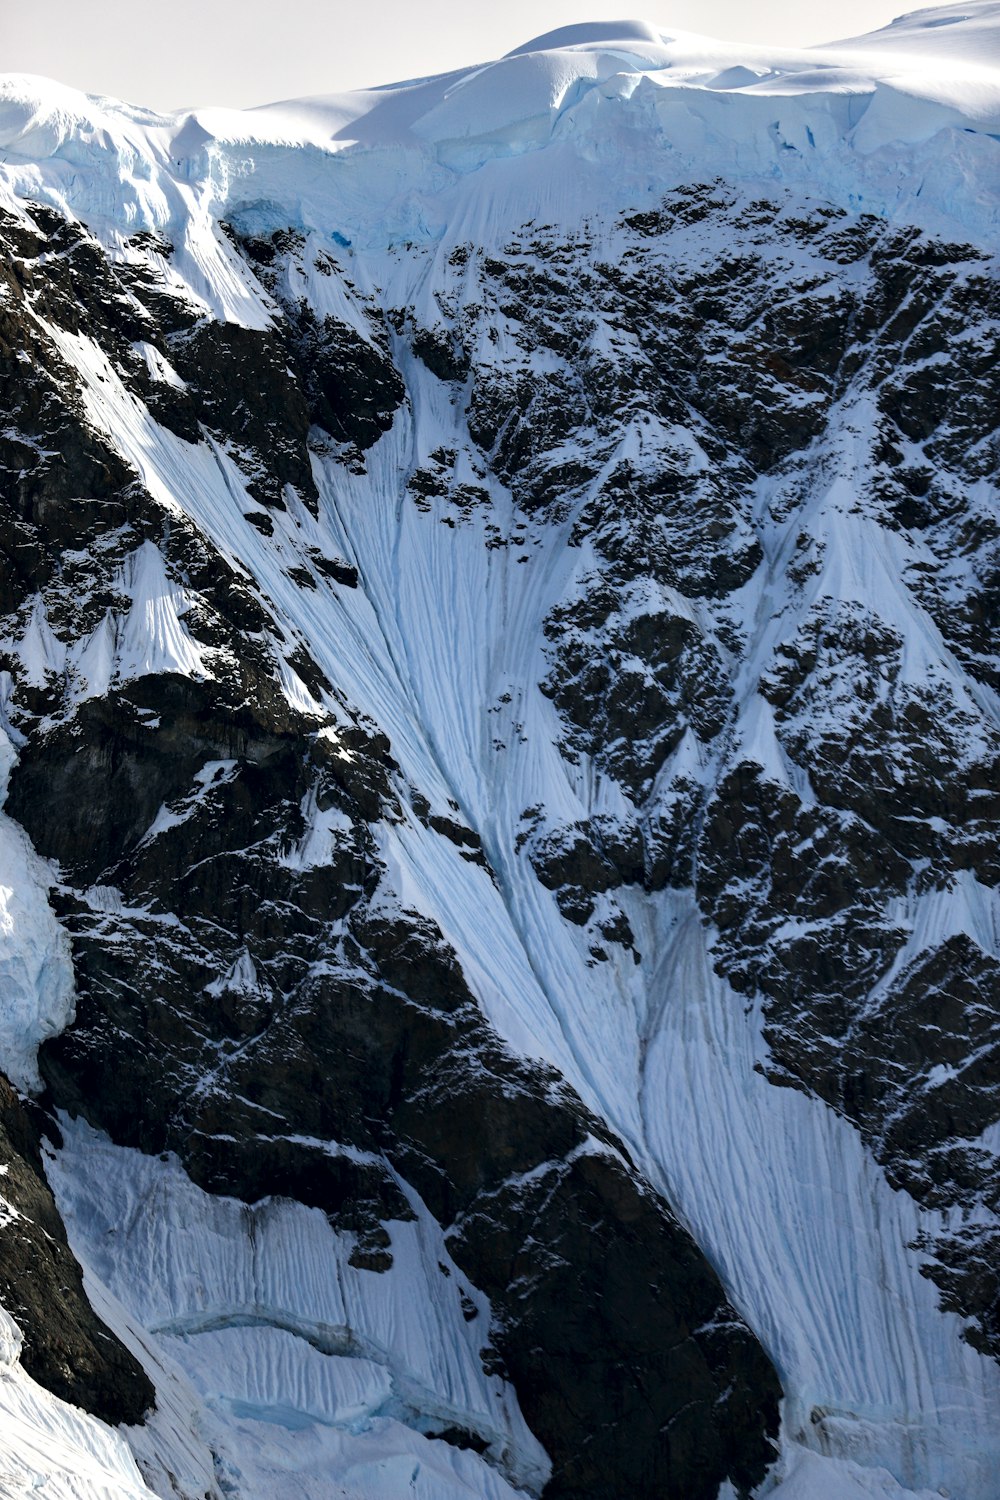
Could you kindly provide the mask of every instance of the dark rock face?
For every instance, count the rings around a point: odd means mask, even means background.
[[[72,252],[51,259],[47,273],[38,269],[37,259],[47,245],[46,232],[77,246],[80,238],[57,215],[39,211],[40,228],[30,229],[21,223],[0,221],[4,253],[0,273],[5,294],[0,312],[0,398],[8,422],[0,439],[0,482],[3,506],[0,518],[0,605],[6,614],[51,579],[62,555],[124,523],[135,505],[129,489],[134,477],[128,466],[84,420],[79,380],[29,313],[29,299],[50,317],[63,316],[72,329],[85,314],[76,298],[88,283],[86,276],[74,277],[75,258]],[[99,285],[110,275],[102,253],[98,275]]]
[[[916,685],[903,676],[904,640],[880,621],[857,608],[808,616],[797,639],[782,648],[776,670],[761,686],[775,708],[780,738],[797,763],[809,766],[811,781],[825,804],[856,815],[908,858],[928,860],[922,883],[930,889],[936,872],[944,879],[951,868],[972,869],[982,885],[995,885],[1000,875],[992,832],[1000,815],[1000,736],[950,683],[931,675]]]
[[[567,721],[566,754],[588,753],[600,767],[621,782],[639,803],[648,794],[659,770],[689,729],[703,742],[711,742],[724,726],[728,704],[724,664],[718,648],[703,636],[692,619],[636,597],[626,584],[621,595],[612,592],[605,574],[579,603],[553,611],[546,623],[546,634],[552,645],[552,670],[542,687]]]
[[[289,229],[262,239],[229,225],[230,253],[271,320],[267,329],[215,323],[171,279],[168,245],[143,243],[113,266],[87,231],[42,210],[2,228],[10,258],[0,325],[0,383],[15,434],[1,438],[0,588],[10,720],[21,750],[5,807],[60,870],[52,902],[73,943],[77,1018],[40,1056],[50,1100],[144,1152],[175,1151],[201,1187],[247,1200],[291,1195],[357,1235],[357,1264],[377,1273],[392,1260],[387,1224],[410,1216],[403,1181],[444,1227],[455,1262],[493,1305],[482,1360],[508,1377],[555,1470],[546,1493],[561,1500],[715,1499],[723,1479],[749,1495],[772,1457],[780,1383],[696,1244],[614,1135],[554,1071],[518,1057],[484,1020],[458,958],[434,923],[400,903],[377,833],[412,819],[494,878],[488,834],[407,784],[385,732],[334,689],[253,569],[151,496],[87,414],[80,386],[34,315],[95,339],[115,376],[163,430],[235,466],[234,501],[285,588],[365,590],[358,566],[315,545],[300,519],[319,513],[318,454],[345,480],[412,405],[401,374],[418,364],[464,424],[460,438],[414,453],[394,498],[409,516],[482,530],[484,544],[531,568],[532,546],[569,549],[564,592],[540,610],[540,683],[568,775],[601,777],[614,793],[591,818],[562,819],[540,803],[524,809],[513,849],[582,941],[596,983],[613,956],[642,969],[632,903],[670,887],[694,889],[720,974],[764,1011],[771,1081],[812,1092],[855,1123],[893,1183],[927,1205],[1000,1211],[995,1160],[972,1139],[1000,1118],[995,956],[965,930],[928,939],[912,913],[965,881],[995,887],[1000,743],[977,686],[995,684],[998,527],[978,488],[996,454],[995,277],[979,255],[819,206],[811,215],[704,186],[622,220],[611,261],[584,230],[569,238],[529,225],[501,251],[459,245],[436,269],[438,322],[361,293],[342,262]],[[105,626],[115,644],[128,632],[131,577],[152,569],[189,643],[189,667],[118,673],[92,691],[72,653],[36,649],[38,640],[74,647]],[[925,1246],[926,1269],[981,1349],[1000,1354],[995,1221],[970,1213],[966,1228]],[[125,1414],[126,1366],[93,1363],[84,1336],[61,1374],[37,1355],[42,1377]],[[853,468],[828,438],[850,403],[875,414]],[[892,559],[876,582],[838,595],[844,555]],[[316,314],[305,290],[310,276],[335,279],[345,318]],[[954,656],[954,673],[913,666],[910,628]],[[841,475],[841,497],[817,520],[817,493]],[[965,333],[947,382],[933,359]],[[505,537],[492,517],[497,490],[514,515]],[[482,1434],[438,1434],[481,1447]]]
[[[623,1149],[556,1074],[517,1059],[483,1021],[454,956],[432,924],[408,911],[387,919],[372,823],[403,816],[389,741],[346,703],[311,715],[293,710],[275,684],[282,660],[327,704],[329,685],[277,619],[272,602],[183,518],[165,517],[91,426],[70,379],[38,336],[54,371],[44,388],[49,428],[76,466],[69,490],[46,480],[48,564],[9,572],[10,640],[45,626],[67,640],[112,619],[116,636],[127,627],[130,576],[144,567],[185,595],[185,628],[201,655],[201,677],[152,672],[83,696],[69,666],[26,667],[23,647],[5,657],[17,685],[10,712],[24,741],[6,806],[62,875],[52,903],[71,936],[78,992],[76,1021],[40,1058],[50,1099],[136,1148],[176,1151],[200,1186],[253,1201],[279,1193],[320,1209],[357,1236],[356,1263],[376,1272],[392,1262],[386,1223],[411,1216],[396,1175],[411,1183],[446,1229],[456,1263],[490,1297],[495,1316],[483,1335],[483,1362],[505,1371],[555,1465],[553,1496],[674,1495],[712,1499],[724,1477],[749,1490],[773,1456],[779,1386],[758,1344],[729,1307],[717,1279],[686,1231],[637,1174]],[[275,333],[198,321],[148,277],[108,271],[99,305],[120,295],[182,384],[167,385],[169,410],[140,378],[103,312],[88,325],[161,423],[191,443],[207,434],[234,458],[253,497],[280,515],[288,486],[313,503],[307,446],[317,425],[342,444],[347,465],[388,426],[403,394],[384,338],[315,325],[305,305],[289,301]],[[289,574],[299,587],[357,586],[356,569],[313,548]],[[477,833],[412,794],[416,815],[472,862],[487,865]],[[276,300],[295,241],[261,247],[237,241]],[[607,831],[613,881],[643,858]],[[303,853],[316,823],[336,830],[318,864]],[[467,486],[448,484],[458,506],[481,503]],[[68,566],[79,580],[72,613],[64,602]],[[97,1375],[77,1360],[80,1387]],[[72,287],[55,309],[70,318]],[[77,488],[108,500],[77,501]],[[20,324],[34,332],[27,303]]]
[[[338,441],[363,452],[391,428],[396,412],[405,399],[405,387],[392,359],[386,316],[377,305],[361,297],[344,268],[326,252],[311,255],[302,236],[291,231],[277,231],[267,240],[241,236],[231,228],[235,244],[253,266],[256,276],[281,309],[281,336],[294,364],[307,405],[309,421]],[[325,278],[336,277],[345,289],[356,322],[339,322],[327,314],[320,320],[299,288],[308,270]]]
[[[116,816],[123,767],[104,775],[108,742],[105,714],[76,718],[72,743],[56,732],[23,755],[11,804],[43,848],[83,885],[60,891],[56,907],[72,937],[79,994],[75,1024],[43,1050],[41,1065],[52,1096],[129,1146],[176,1151],[200,1186],[253,1201],[278,1193],[319,1208],[359,1236],[358,1263],[376,1270],[388,1263],[384,1222],[410,1216],[393,1171],[415,1186],[447,1232],[454,1260],[494,1304],[489,1346],[514,1383],[529,1422],[556,1462],[553,1495],[671,1494],[713,1497],[724,1475],[749,1487],[768,1465],[779,1389],[762,1351],[725,1302],[721,1287],[689,1236],[637,1176],[613,1139],[557,1076],[521,1063],[484,1024],[453,955],[431,926],[410,912],[390,923],[369,909],[381,874],[364,818],[379,814],[377,760],[356,794],[308,754],[309,738],[225,724],[225,743],[212,696],[166,678],[157,682],[157,728],[133,777],[137,793]],[[333,858],[321,868],[296,871],[286,857],[308,799],[351,820]],[[86,786],[87,821],[72,820],[59,798],[61,785]],[[144,846],[143,834],[162,798],[179,820]],[[195,768],[206,761],[223,769],[185,799]],[[357,1152],[332,1156],[324,1148],[331,1139]],[[48,804],[37,794],[41,778],[53,790]],[[127,756],[129,736],[121,731],[113,742]]]
[[[279,333],[208,321],[170,337],[170,360],[191,393],[192,433],[198,433],[198,423],[221,436],[247,477],[249,494],[266,506],[284,508],[283,486],[292,484],[307,504],[315,505],[316,495],[308,454],[309,412],[305,394],[288,365],[288,352]]]
[[[663,1206],[641,1189],[613,1157],[586,1154],[526,1183],[477,1196],[463,1225],[458,1251],[467,1270],[494,1291],[507,1329],[497,1344],[535,1431],[555,1458],[555,1472],[544,1494],[572,1499],[620,1494],[713,1495],[724,1470],[741,1493],[749,1493],[769,1461],[768,1442],[760,1427],[760,1393],[770,1387],[772,1400],[779,1393],[761,1352],[706,1279],[700,1254]],[[613,1361],[594,1356],[609,1344],[617,1351]],[[588,1431],[578,1421],[581,1408],[594,1428]]]
[[[775,200],[746,204],[719,186],[670,194],[661,208],[627,219],[614,266],[595,261],[586,234],[565,242],[540,233],[510,245],[503,260],[468,255],[462,265],[503,337],[494,357],[471,371],[469,431],[528,514],[572,521],[571,541],[598,559],[544,622],[551,669],[541,685],[560,715],[567,759],[587,758],[618,783],[636,810],[619,821],[620,839],[638,839],[642,855],[621,869],[607,855],[608,827],[554,826],[528,808],[522,836],[535,871],[567,919],[588,928],[595,960],[628,929],[605,913],[620,887],[694,884],[704,916],[717,929],[716,966],[742,993],[763,996],[773,1080],[812,1090],[857,1123],[891,1178],[929,1205],[994,1203],[992,1157],[969,1140],[998,1118],[996,1064],[979,1015],[994,958],[969,934],[921,950],[902,908],[951,889],[962,872],[994,888],[998,733],[974,685],[996,682],[996,499],[980,483],[996,462],[996,270],[980,252],[821,206],[803,219]],[[998,1352],[991,1230],[969,1228],[928,1253],[927,1271],[972,1321],[969,1338]],[[815,530],[813,498],[838,461],[822,447],[839,404],[874,404],[872,445],[855,464],[841,510],[864,542]],[[781,629],[757,666],[740,592],[766,569],[765,598],[786,597]],[[772,713],[780,770],[732,745],[734,729],[754,686]],[[846,546],[902,559],[866,586],[868,603],[836,598]],[[941,636],[968,675],[908,667],[912,631]],[[949,1059],[938,1064],[931,1032],[908,1030],[918,993],[929,1016],[941,1005]],[[974,1127],[965,1135],[949,1100],[969,1069],[976,1080]],[[518,351],[539,346],[553,355],[553,374],[542,384],[518,368]],[[761,545],[777,526],[786,538],[777,556]]]
[[[155,1391],[142,1368],[93,1311],[84,1292],[81,1270],[67,1243],[66,1234],[45,1176],[36,1110],[28,1109],[4,1076],[0,1076],[0,1302],[19,1324],[24,1338],[20,1361],[27,1372],[55,1395],[111,1423],[139,1423],[154,1404]]]

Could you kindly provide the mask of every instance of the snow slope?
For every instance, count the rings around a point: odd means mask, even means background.
[[[330,1495],[331,1475],[351,1500],[405,1492],[426,1498],[474,1496],[502,1500],[541,1486],[551,1469],[546,1456],[525,1426],[510,1388],[481,1372],[476,1328],[460,1312],[462,1279],[433,1220],[417,1201],[418,1219],[394,1226],[394,1268],[387,1274],[355,1269],[349,1260],[355,1238],[335,1235],[323,1213],[293,1203],[268,1201],[253,1207],[200,1192],[177,1164],[118,1149],[85,1125],[66,1121],[66,1143],[50,1172],[68,1230],[98,1298],[107,1297],[148,1333],[164,1361],[183,1370],[203,1402],[202,1435],[216,1454],[216,1475],[248,1496]],[[492,1462],[421,1435],[453,1424],[472,1431],[490,1448]],[[439,1296],[441,1261],[450,1267],[449,1302]],[[481,1295],[466,1286],[463,1292],[482,1313],[489,1310]],[[156,1449],[138,1428],[133,1441]]]
[[[21,1339],[20,1331],[7,1313],[0,1311],[0,1495],[15,1497],[43,1490],[57,1500],[142,1500],[150,1494],[124,1438],[99,1421],[53,1397],[25,1374],[18,1362]]]
[[[988,1500],[996,1493],[998,1369],[963,1343],[908,1246],[938,1219],[889,1186],[850,1126],[817,1100],[770,1086],[756,1069],[765,1054],[759,1019],[713,972],[705,933],[683,896],[636,897],[628,911],[644,961],[614,954],[599,985],[590,981],[586,949],[516,851],[523,810],[542,803],[553,822],[622,811],[620,795],[589,768],[567,770],[553,708],[537,687],[546,672],[540,623],[588,566],[558,526],[528,530],[524,544],[491,550],[482,514],[453,532],[400,502],[401,476],[464,433],[446,388],[411,357],[404,370],[411,402],[356,475],[317,457],[320,514],[277,517],[277,544],[247,523],[244,480],[227,454],[189,446],[155,423],[92,340],[51,326],[48,333],[81,379],[88,412],[166,508],[182,511],[260,582],[335,686],[387,731],[404,778],[441,807],[451,800],[481,837],[498,883],[413,819],[383,829],[383,854],[401,906],[424,910],[442,926],[490,1020],[521,1051],[553,1062],[623,1137],[696,1234],[786,1382],[784,1500],[937,1494]],[[1000,220],[1000,5],[977,3],[916,13],[871,36],[797,52],[721,43],[636,22],[564,29],[480,68],[353,95],[166,117],[22,77],[0,84],[1,181],[9,203],[30,198],[82,219],[118,257],[128,236],[149,228],[177,244],[166,275],[215,318],[266,328],[275,309],[217,226],[225,218],[246,234],[301,227],[311,248],[349,257],[361,293],[428,313],[450,251],[464,242],[496,246],[526,220],[571,227],[647,203],[669,186],[721,177],[751,193],[762,184],[991,246]],[[544,1471],[545,1459],[504,1392],[466,1371],[461,1323],[418,1327],[406,1312],[361,1299],[352,1318],[332,1307],[320,1321],[368,1338],[349,1358],[303,1339],[295,1287],[232,1293],[250,1271],[239,1209],[227,1202],[184,1206],[197,1192],[170,1168],[98,1142],[80,1129],[53,1172],[81,1260],[158,1339],[198,1390],[227,1461],[246,1470],[251,1493],[290,1494],[319,1494],[332,1464],[352,1496],[406,1494],[417,1463],[426,1495],[503,1495]],[[45,871],[4,819],[12,891],[0,909],[0,964],[10,983],[0,1061],[25,1086],[34,1082],[32,1048],[71,1014],[65,949],[45,901]],[[184,627],[185,598],[140,549],[119,582],[133,604],[75,659],[82,697],[147,671],[201,674],[206,665]],[[779,632],[772,592],[789,539],[778,527],[766,537],[769,567],[748,586],[745,613],[764,622],[747,670],[743,742],[780,775],[788,775],[755,683]],[[840,599],[893,598],[872,564],[862,523],[845,519],[835,487],[821,496],[812,522],[827,542],[824,584]],[[430,1392],[448,1411],[519,1450],[511,1482],[470,1455],[425,1443],[392,1402],[421,1411]],[[314,543],[357,566],[358,592],[303,591],[277,562]],[[79,1496],[134,1494],[137,1480],[115,1441],[102,1439],[107,1482],[76,1459]],[[959,890],[944,922],[974,923],[996,948],[996,893]],[[316,309],[364,326],[337,279],[314,274],[301,289]],[[510,496],[490,479],[491,524],[519,532]],[[950,662],[922,621],[912,669]],[[909,913],[912,951],[943,924],[940,911]],[[335,829],[316,824],[295,857],[318,862]],[[67,1424],[50,1398],[33,1395],[28,1422]],[[116,1224],[131,1224],[131,1243],[113,1260],[103,1250]],[[211,1245],[182,1233],[186,1214],[218,1230]],[[333,714],[289,676],[289,701]],[[23,649],[33,659],[47,647],[43,620]],[[413,1356],[402,1387],[386,1350]],[[445,1249],[416,1246],[406,1268]],[[306,1209],[287,1233],[309,1240]],[[2,1389],[27,1400],[17,1372]]]

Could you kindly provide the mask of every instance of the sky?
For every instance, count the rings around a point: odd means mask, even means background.
[[[0,71],[39,73],[88,92],[107,93],[162,110],[209,104],[245,106],[281,99],[375,85],[449,70],[489,60],[550,29],[577,22],[639,16],[666,30],[675,28],[727,39],[806,45],[858,34],[886,25],[897,13],[918,7],[918,0],[765,0],[661,0],[639,0],[617,5],[611,0],[508,0],[485,4],[480,0],[43,0],[0,0]]]

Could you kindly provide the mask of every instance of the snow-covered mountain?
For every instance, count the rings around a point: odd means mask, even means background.
[[[5,808],[0,817],[0,1195],[0,1495],[261,1500],[547,1499],[995,1500],[1000,1444],[999,442],[1000,3],[979,1],[911,14],[870,37],[781,52],[622,22],[557,31],[476,69],[345,96],[165,116],[26,76],[0,79],[0,475],[0,693]]]

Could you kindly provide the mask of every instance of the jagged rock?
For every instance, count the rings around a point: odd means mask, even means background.
[[[291,484],[307,504],[316,506],[316,492],[307,447],[310,419],[306,395],[288,367],[288,351],[282,336],[275,331],[247,329],[237,324],[208,321],[170,337],[170,358],[195,400],[197,419],[232,445],[232,454],[248,474],[248,492],[262,503],[282,510],[284,485]]]
[[[4,1075],[0,1075],[0,1297],[6,1310],[15,1318],[24,1337],[19,1359],[27,1373],[59,1397],[111,1423],[139,1423],[155,1402],[155,1391],[142,1367],[94,1312],[85,1294],[81,1270],[69,1247],[65,1231],[45,1175],[38,1111],[21,1100]]]

